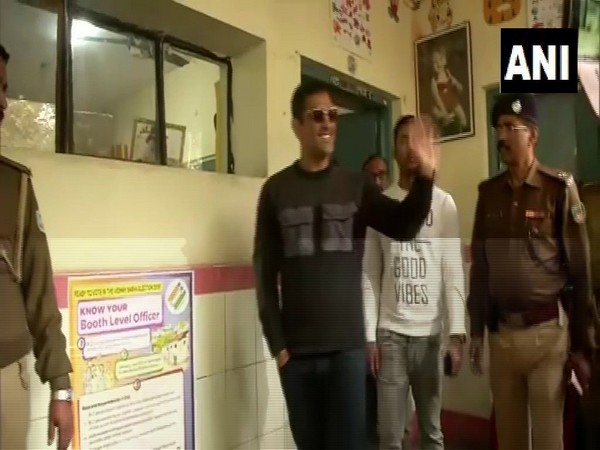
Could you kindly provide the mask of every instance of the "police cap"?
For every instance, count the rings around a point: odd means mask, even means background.
[[[492,126],[496,126],[498,120],[501,115],[514,115],[537,126],[537,109],[535,97],[531,94],[502,94],[497,99],[492,110],[491,117],[491,122]]]

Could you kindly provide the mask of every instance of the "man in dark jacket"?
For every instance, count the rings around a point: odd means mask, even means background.
[[[293,130],[301,146],[300,159],[268,179],[263,186],[258,203],[254,255],[259,315],[271,353],[277,360],[282,385],[288,408],[291,430],[299,450],[326,449],[362,450],[367,448],[365,406],[366,342],[362,295],[362,263],[365,233],[368,226],[396,240],[412,240],[429,213],[436,160],[435,138],[430,124],[419,121],[411,138],[419,171],[411,192],[402,203],[386,197],[364,174],[350,172],[332,163],[338,114],[326,85],[311,82],[299,85],[292,97]]]

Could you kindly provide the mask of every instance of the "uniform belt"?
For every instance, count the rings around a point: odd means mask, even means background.
[[[500,314],[500,322],[511,327],[524,328],[528,328],[559,317],[559,309],[558,302],[547,303],[534,309],[515,313],[516,312],[504,312]]]

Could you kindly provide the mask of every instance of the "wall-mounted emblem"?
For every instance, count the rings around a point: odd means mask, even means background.
[[[349,73],[354,75],[356,71],[357,67],[357,65],[356,58],[352,55],[348,55],[347,61],[347,65]]]

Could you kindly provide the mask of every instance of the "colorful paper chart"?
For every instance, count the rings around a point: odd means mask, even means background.
[[[332,29],[335,42],[347,51],[363,58],[370,58],[372,49],[371,20],[371,0],[331,0],[331,9]]]

